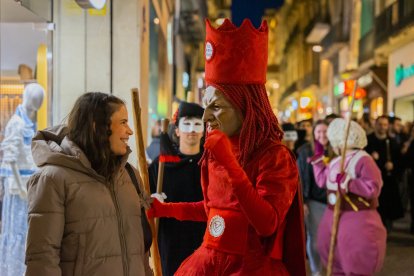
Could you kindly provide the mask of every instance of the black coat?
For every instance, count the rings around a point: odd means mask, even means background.
[[[299,170],[300,177],[303,189],[303,193],[304,203],[305,203],[309,200],[314,200],[326,204],[326,189],[320,188],[316,184],[312,165],[306,160],[314,155],[313,151],[309,142],[307,142],[300,147],[297,151],[298,153],[297,162]]]
[[[388,137],[385,139],[378,139],[374,133],[367,136],[368,140],[368,144],[365,150],[370,154],[376,151],[379,155],[379,159],[375,161],[381,171],[383,182],[383,186],[379,198],[379,204],[378,211],[383,219],[389,219],[394,220],[402,217],[404,213],[399,192],[398,180],[401,174],[402,168],[400,149],[394,139]],[[385,165],[388,160],[393,163],[394,169],[389,172],[385,170]],[[386,139],[389,139],[389,148],[387,145]]]
[[[163,272],[164,276],[173,275],[183,261],[197,249],[201,245],[206,227],[206,222],[179,221],[171,218],[161,218],[159,222],[158,240]],[[180,154],[181,161],[177,163],[165,163],[164,174],[163,192],[168,196],[165,202],[197,202],[203,200],[201,185],[200,181],[201,177],[199,163],[202,153],[191,156]],[[158,157],[149,167],[149,178],[152,193],[156,192],[157,179],[159,163]]]

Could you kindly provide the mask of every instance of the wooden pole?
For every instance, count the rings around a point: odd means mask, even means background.
[[[138,167],[143,184],[146,192],[150,193],[150,188],[149,184],[148,171],[145,154],[145,149],[143,139],[142,129],[141,114],[141,108],[139,98],[138,89],[134,87],[131,91],[131,95],[133,103],[133,107],[135,132],[136,143],[138,156]],[[155,228],[154,219],[148,219],[149,223],[152,233],[153,239],[150,251],[153,264],[154,272],[154,276],[162,276],[161,261],[158,246],[158,241]]]
[[[332,276],[332,270],[335,250],[337,234],[338,230],[340,215],[340,209],[341,205],[342,197],[340,193],[340,188],[338,185],[338,189],[336,193],[336,202],[334,207],[333,220],[331,231],[331,236],[329,252],[327,270],[327,276]],[[341,154],[340,171],[341,175],[344,171],[345,167],[344,169],[346,159],[347,143],[352,117],[353,108],[355,99],[355,95],[357,87],[357,80],[355,80],[353,89],[350,107],[350,112],[346,122],[346,129],[344,139],[344,143]]]
[[[163,189],[164,169],[164,162],[159,161],[158,174],[156,191],[158,194],[162,193]],[[169,120],[165,118],[164,118],[161,123],[161,132],[162,134],[166,134],[168,131]],[[155,225],[157,236],[158,238],[158,223],[159,221],[157,217],[155,220]],[[161,142],[162,144],[162,139]]]

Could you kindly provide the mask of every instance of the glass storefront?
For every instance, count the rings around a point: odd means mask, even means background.
[[[49,103],[52,96],[52,75],[51,71],[52,63],[52,48],[51,29],[53,25],[49,24],[46,18],[40,17],[25,7],[31,8],[30,1],[25,1],[25,5],[21,6],[15,3],[2,4],[2,8],[8,11],[8,16],[2,19],[0,26],[1,30],[0,65],[0,143],[3,138],[5,126],[22,100],[22,95],[25,85],[35,82],[39,83],[45,90],[46,94],[42,105],[40,109],[37,113],[37,121],[38,129],[44,129],[52,119],[49,110]],[[41,3],[46,5],[43,12],[46,17],[50,13],[44,13],[48,8],[49,1],[42,1],[33,7],[36,10],[40,9]]]

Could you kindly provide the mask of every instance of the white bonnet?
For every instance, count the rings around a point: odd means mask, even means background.
[[[345,119],[341,118],[336,118],[330,123],[327,131],[327,135],[330,143],[333,148],[337,147],[341,148],[344,146],[344,142],[346,129],[346,123]],[[362,127],[358,123],[351,121],[348,139],[347,140],[347,145],[348,149],[353,148],[363,149],[367,144],[367,139],[366,134]]]

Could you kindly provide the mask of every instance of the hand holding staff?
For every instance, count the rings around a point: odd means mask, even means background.
[[[139,170],[144,188],[149,194],[150,192],[148,173],[147,165],[145,155],[145,151],[143,139],[141,117],[141,109],[139,100],[138,89],[134,88],[131,90],[133,105],[134,118],[134,122],[137,147],[139,166]],[[153,239],[150,251],[153,262],[154,274],[156,276],[162,276],[161,261],[158,246],[158,241],[155,228],[154,219],[148,219],[151,228]]]

